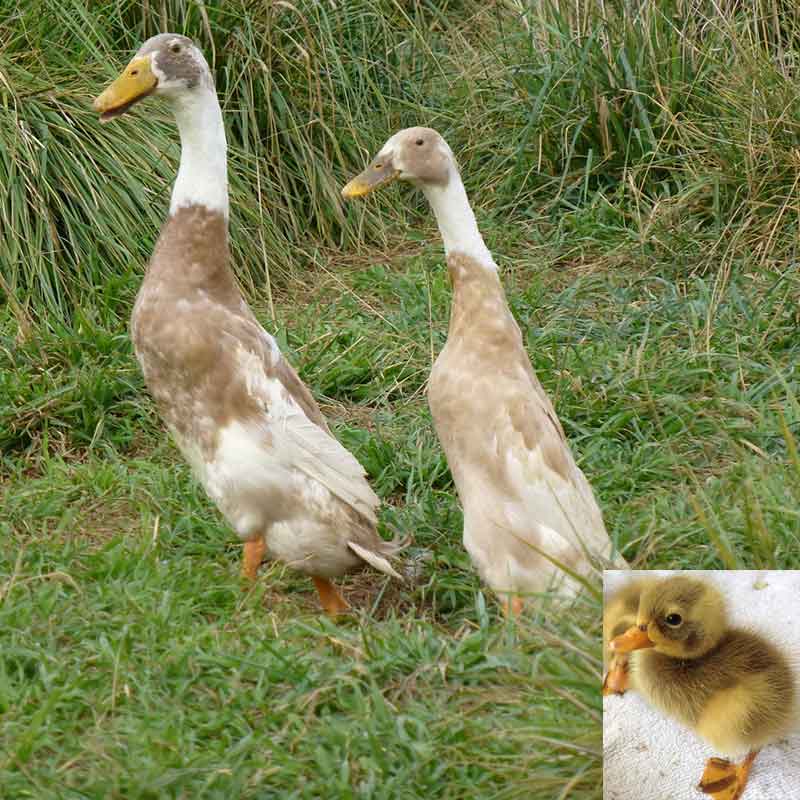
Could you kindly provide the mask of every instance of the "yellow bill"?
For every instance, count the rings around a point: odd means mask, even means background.
[[[653,647],[655,643],[649,637],[646,626],[633,626],[624,633],[611,640],[610,645],[610,649],[617,653],[626,653],[645,648]]]
[[[132,60],[119,77],[104,90],[94,101],[93,105],[95,110],[101,113],[100,122],[106,122],[125,113],[135,103],[151,94],[157,86],[158,80],[152,71],[149,57],[139,57]]]
[[[395,169],[390,155],[386,157],[378,156],[365,170],[346,184],[341,193],[343,198],[350,199],[365,196],[379,187],[387,184],[394,180],[400,175],[400,170]]]

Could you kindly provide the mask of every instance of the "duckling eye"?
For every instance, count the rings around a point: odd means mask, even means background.
[[[132,76],[134,76],[138,75],[139,70],[131,70],[129,74]]]
[[[676,613],[672,613],[667,616],[665,620],[667,624],[672,627],[678,627],[683,622],[681,615]]]
[[[173,44],[170,49],[174,53],[180,53],[182,47],[178,44]]]
[[[380,163],[376,163],[374,166],[375,169],[381,169],[383,165]]]
[[[419,146],[423,145],[424,143],[424,139],[419,139],[417,140],[416,141],[416,145]]]

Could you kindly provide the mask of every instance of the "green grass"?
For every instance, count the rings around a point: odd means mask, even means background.
[[[800,46],[797,13],[786,3],[722,4],[709,16],[687,12],[685,3],[645,3],[635,16],[621,3],[423,2],[255,4],[190,2],[86,4],[0,1],[0,473],[0,733],[0,795],[16,798],[521,798],[600,798],[599,612],[591,597],[567,614],[538,609],[514,627],[482,591],[460,542],[461,514],[424,399],[425,380],[445,337],[450,296],[439,239],[422,198],[399,186],[360,206],[342,207],[337,189],[398,126],[421,122],[439,127],[453,147],[537,370],[602,505],[609,532],[629,560],[644,568],[799,567],[800,483],[797,328],[798,112],[792,54]],[[249,593],[238,584],[240,548],[165,436],[132,355],[126,321],[166,205],[178,153],[176,134],[162,105],[101,128],[88,104],[143,38],[161,28],[193,34],[213,59],[231,147],[232,232],[237,268],[249,300],[322,404],[338,436],[361,459],[384,502],[383,528],[413,534],[418,577],[402,588],[368,572],[343,582],[357,613],[335,623],[319,617],[309,581],[273,565]]]

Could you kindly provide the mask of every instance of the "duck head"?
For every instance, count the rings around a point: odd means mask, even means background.
[[[177,101],[199,90],[213,89],[213,79],[207,63],[202,53],[189,38],[178,34],[164,33],[152,37],[143,44],[116,80],[107,87],[93,102],[94,109],[100,113],[100,121],[106,122],[127,112],[134,104],[151,95],[158,95]]]
[[[400,131],[390,137],[366,169],[350,181],[342,190],[342,196],[346,199],[361,197],[397,179],[409,182],[422,188],[435,186],[446,187],[453,171],[457,172],[456,162],[449,146],[437,131],[424,127],[412,127]]]
[[[640,598],[635,625],[611,641],[610,648],[613,652],[624,653],[645,648],[654,648],[656,652],[679,659],[698,658],[716,646],[726,630],[726,614],[724,601],[718,590],[711,584],[680,574],[655,583],[645,589]]]

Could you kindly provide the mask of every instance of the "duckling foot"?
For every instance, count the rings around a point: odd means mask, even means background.
[[[697,789],[717,800],[738,800],[742,797],[757,751],[751,751],[742,763],[738,765],[726,759],[716,758],[709,758]]]
[[[614,694],[623,695],[629,688],[629,665],[627,657],[620,655],[612,656],[609,665],[609,669],[605,677],[602,688],[602,693],[604,696]]]
[[[334,584],[325,578],[312,575],[312,579],[318,592],[321,604],[326,613],[333,616],[346,612],[350,607],[346,600],[344,599]]]
[[[263,536],[259,538],[245,542],[244,547],[243,564],[241,573],[243,578],[250,582],[255,582],[257,576],[257,572],[262,560],[266,548]]]

